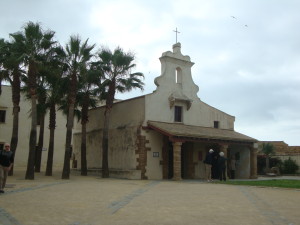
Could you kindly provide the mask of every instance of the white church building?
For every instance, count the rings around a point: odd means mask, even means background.
[[[203,179],[205,172],[203,161],[209,149],[214,149],[216,154],[223,151],[228,159],[235,157],[237,162],[236,178],[257,178],[257,140],[235,131],[234,126],[235,117],[219,110],[201,101],[197,94],[199,89],[192,79],[191,70],[194,63],[186,56],[181,53],[181,44],[176,42],[173,46],[173,51],[164,52],[160,58],[161,66],[161,75],[155,79],[156,89],[153,93],[114,103],[111,114],[109,136],[109,159],[110,176],[133,179],[172,179],[176,180],[187,179]],[[87,163],[89,171],[101,171],[102,163],[102,135],[104,112],[104,106],[89,110],[89,122],[87,126]],[[73,136],[73,150],[76,161],[80,162],[81,135],[78,123]]]

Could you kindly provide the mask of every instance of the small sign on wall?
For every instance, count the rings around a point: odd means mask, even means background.
[[[47,151],[47,148],[43,147],[42,150],[43,151]]]
[[[153,157],[159,157],[159,152],[153,152]]]

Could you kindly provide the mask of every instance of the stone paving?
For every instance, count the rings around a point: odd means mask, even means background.
[[[243,186],[237,186],[209,183],[198,180],[170,181],[144,180],[104,179],[94,176],[83,177],[72,174],[69,180],[60,180],[61,172],[55,172],[52,177],[46,177],[43,173],[35,174],[35,180],[24,180],[25,172],[16,170],[13,177],[8,177],[8,186],[5,190],[5,193],[0,195],[0,225],[7,225],[183,225],[197,224],[212,225],[279,225],[283,224],[290,225],[300,225],[299,211],[300,207],[300,189],[266,188]]]

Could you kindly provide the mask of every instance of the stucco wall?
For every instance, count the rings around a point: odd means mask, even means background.
[[[150,179],[162,179],[162,164],[161,166],[159,162],[163,160],[162,155],[163,139],[163,135],[162,135],[157,132],[153,131],[149,131],[145,132],[144,130],[143,134],[145,134],[146,138],[149,142],[146,147],[150,147],[150,149],[147,153],[147,157],[146,176]],[[153,153],[155,152],[159,152],[159,157],[154,157]]]
[[[237,179],[249,179],[250,175],[250,149],[246,147],[242,146],[232,146],[230,151],[231,155],[234,155],[239,152],[240,158],[239,160],[236,160],[236,168],[235,175]]]
[[[111,112],[109,136],[109,168],[113,170],[136,170],[137,162],[137,156],[135,151],[137,150],[137,136],[143,122],[144,116],[144,107],[145,109],[144,96],[121,102],[114,104]],[[88,168],[102,168],[102,137],[104,114],[104,107],[98,107],[100,108],[93,109],[89,111],[89,121],[93,122],[87,124],[87,156]],[[81,167],[80,163],[81,157],[80,152],[81,144],[81,124],[76,124],[76,133],[74,133],[74,150],[75,156],[78,162],[78,168]]]
[[[161,63],[161,75],[154,80],[157,88],[152,94],[146,95],[146,102],[145,121],[149,120],[167,122],[174,122],[174,106],[170,106],[170,96],[176,98],[174,105],[183,107],[183,123],[187,125],[191,125],[209,127],[214,127],[214,121],[219,121],[219,128],[224,129],[234,129],[234,117],[223,112],[201,101],[197,95],[199,89],[192,79],[191,70],[193,64],[188,56],[183,56],[180,51],[180,48],[173,46],[173,53],[169,51],[164,53],[160,59]],[[178,73],[180,73],[180,81],[177,80]],[[188,101],[191,103],[190,109]]]
[[[30,115],[31,105],[30,101],[26,100],[22,94],[20,103],[19,124],[19,133],[18,144],[15,156],[15,163],[14,163],[16,167],[26,167],[28,158],[29,148],[29,140],[31,125],[31,119]],[[13,111],[13,106],[11,98],[11,87],[3,85],[2,88],[2,93],[0,97],[0,109],[7,109],[6,116],[6,122],[0,124],[0,143],[10,142],[12,133],[13,120],[12,109]],[[57,113],[57,120],[55,132],[55,144],[54,149],[53,168],[58,169],[62,169],[64,158],[65,147],[66,125],[66,119],[59,110]],[[48,155],[49,137],[50,133],[48,128],[49,126],[49,115],[47,112],[45,119],[44,143],[43,148],[47,151],[42,151],[41,172],[45,171],[47,160]],[[37,126],[37,141],[38,143],[39,126]]]
[[[174,105],[183,107],[183,123],[187,125],[210,127],[214,127],[214,121],[219,121],[219,129],[234,129],[234,122],[235,118],[225,113],[210,106],[203,102],[199,99],[194,100],[190,109],[188,110],[185,103],[181,102],[178,102]],[[146,112],[146,121],[149,120],[167,122],[171,123],[174,122],[174,107],[170,108],[168,99],[169,93],[154,93],[151,95],[146,95],[146,106],[147,104]]]
[[[206,156],[205,145],[198,143],[194,143],[194,149],[193,156],[195,164],[195,179],[204,179],[205,177],[205,166],[203,162]],[[201,154],[201,158],[199,158],[199,154]]]

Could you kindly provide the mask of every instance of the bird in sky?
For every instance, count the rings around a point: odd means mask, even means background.
[[[236,17],[232,16],[230,16],[234,19],[236,19]]]

